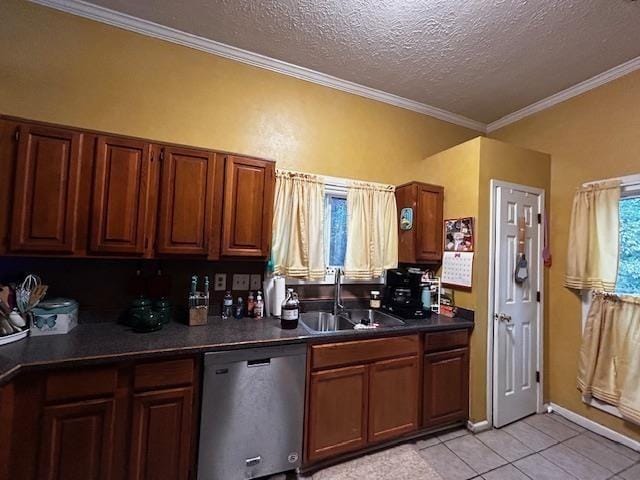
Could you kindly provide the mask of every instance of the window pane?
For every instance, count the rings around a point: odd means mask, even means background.
[[[620,240],[618,274],[616,289],[618,293],[629,294],[640,294],[640,198],[625,198],[620,201],[619,209],[620,223]]]
[[[347,209],[346,198],[336,197],[330,197],[331,214],[330,225],[330,241],[329,266],[344,266],[344,262],[346,250],[346,246],[347,234],[346,230],[347,224]]]

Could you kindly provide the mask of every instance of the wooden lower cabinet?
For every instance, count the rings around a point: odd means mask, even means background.
[[[40,456],[37,480],[107,480],[111,478],[111,469],[113,457],[113,441],[115,412],[113,399],[96,399],[98,400],[82,401],[45,407],[43,413],[42,428],[40,438]]]
[[[418,335],[401,335],[382,338],[310,345],[306,430],[306,455],[303,468],[313,468],[365,450],[458,423],[468,418],[469,378],[469,331],[465,329],[427,333],[422,337]]]
[[[368,438],[369,442],[377,442],[394,438],[418,429],[418,402],[419,368],[417,355],[412,357],[395,359],[377,362],[370,366],[369,377],[369,415]]]
[[[311,374],[309,397],[308,461],[314,461],[359,449],[365,446],[367,441],[367,416],[368,394],[367,367],[363,365],[316,372]]]
[[[468,415],[469,393],[469,348],[459,348],[457,349],[425,354],[424,360],[423,407],[423,427],[430,427],[467,419]]]
[[[136,364],[117,364],[101,367],[61,369],[43,373],[26,374],[17,378],[10,384],[0,388],[0,446],[0,479],[41,480],[188,480],[195,465],[196,423],[194,416],[198,388],[197,375],[198,364],[192,357]]]
[[[134,395],[133,402],[130,469],[130,480],[187,480],[190,468],[191,435],[193,390],[190,386],[172,389],[146,392]]]

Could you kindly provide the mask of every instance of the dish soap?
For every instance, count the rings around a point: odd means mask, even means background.
[[[262,293],[259,289],[257,292],[255,304],[253,312],[254,314],[254,318],[259,319],[263,318],[264,314],[264,303],[262,295]]]
[[[281,327],[284,329],[294,329],[298,327],[299,313],[299,303],[297,295],[292,288],[288,288],[286,297],[282,304],[281,311]]]

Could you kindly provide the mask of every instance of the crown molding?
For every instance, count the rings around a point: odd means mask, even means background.
[[[138,33],[209,53],[268,70],[324,86],[406,109],[484,133],[486,129],[486,124],[468,118],[439,108],[375,89],[309,69],[198,36],[106,8],[79,0],[30,0],[34,3]]]
[[[486,132],[490,133],[508,125],[560,103],[610,82],[628,74],[636,70],[640,69],[640,56],[639,56],[568,88],[505,116],[487,125]]]

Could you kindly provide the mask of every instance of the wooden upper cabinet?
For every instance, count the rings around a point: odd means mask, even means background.
[[[222,234],[222,256],[258,257],[266,258],[269,254],[272,227],[273,199],[275,184],[274,163],[269,161],[227,155],[225,162],[224,208]]]
[[[217,157],[215,153],[201,150],[171,147],[163,147],[162,152],[158,226],[156,235],[157,241],[156,252],[163,254],[180,254],[207,255],[211,258],[217,257],[219,252],[219,223],[214,221],[216,217],[214,202],[221,193],[221,183],[222,169],[218,167]]]
[[[151,182],[151,145],[147,142],[123,138],[100,136],[97,140],[95,158],[90,243],[91,251],[98,253],[108,253],[130,255],[142,255],[145,251],[145,242],[146,222],[149,209],[149,197]]]
[[[413,208],[413,227],[408,230],[399,229],[399,263],[436,263],[441,261],[443,248],[443,205],[444,191],[443,187],[416,182],[398,186],[396,190],[396,197],[399,219],[402,208]]]
[[[72,479],[95,480],[109,480],[112,476],[113,440],[115,416],[115,401],[111,399],[98,399],[44,407],[40,437],[40,459],[38,467],[38,480],[65,480]]]
[[[424,356],[423,410],[423,427],[430,427],[467,419],[469,406],[469,348],[460,348],[436,353],[429,353]]]
[[[416,259],[423,261],[438,261],[442,259],[443,241],[443,188],[424,184],[420,184],[417,190],[417,226]]]
[[[74,252],[77,224],[80,160],[81,134],[70,130],[30,125],[21,125],[17,133],[19,140],[15,178],[15,185],[10,242],[10,250],[17,252],[33,252],[69,254]]]
[[[412,356],[403,358],[381,361],[371,365],[369,375],[369,425],[368,438],[369,442],[377,442],[394,438],[418,429],[418,407],[419,399],[418,395],[419,373],[418,356]]]
[[[309,385],[309,399],[307,441],[307,462],[311,462],[362,448],[367,442],[368,371],[366,366],[362,365],[312,373]]]

